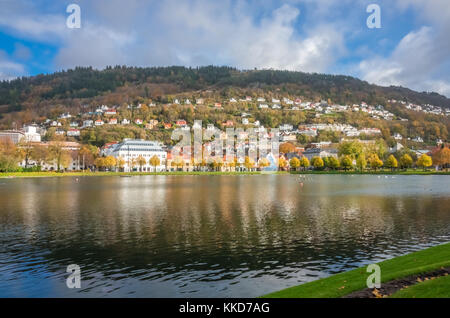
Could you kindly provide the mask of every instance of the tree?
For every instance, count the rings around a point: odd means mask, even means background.
[[[31,155],[31,159],[33,160],[40,166],[46,161],[49,155],[48,156],[48,151],[47,147],[37,144],[33,146],[33,149]]]
[[[345,155],[341,157],[341,161],[340,163],[342,167],[346,172],[349,169],[353,168],[353,161],[350,155]]]
[[[407,169],[408,168],[412,166],[413,161],[410,155],[406,154],[405,154],[400,157],[400,164],[401,168]]]
[[[126,161],[121,156],[117,158],[116,162],[117,168],[118,166],[119,171],[123,169],[126,163]]]
[[[145,158],[141,156],[139,156],[136,161],[137,164],[139,165],[141,173],[143,170],[143,166],[146,165],[147,162]]]
[[[442,148],[432,156],[432,161],[437,165],[442,166],[443,169],[447,169],[450,164],[450,149],[447,147],[443,147],[445,148]]]
[[[286,142],[287,143],[282,143],[279,148],[279,152],[285,154],[290,153],[295,151],[295,147],[292,143]]]
[[[94,165],[98,168],[96,169],[100,170],[105,167],[106,167],[105,160],[105,158],[103,157],[99,157],[94,160]]]
[[[255,165],[254,161],[247,156],[245,156],[244,161],[244,166],[248,169],[246,170],[251,170],[254,166]]]
[[[385,163],[386,167],[391,168],[391,172],[392,171],[396,168],[398,167],[398,163],[396,158],[391,154],[387,159]]]
[[[116,166],[116,158],[112,156],[108,156],[104,158],[104,163],[105,167],[106,167],[111,170],[112,170],[112,168]]]
[[[50,141],[49,150],[49,161],[56,163],[57,167],[57,171],[61,171],[61,167],[65,167],[67,168],[70,163],[72,159],[68,151],[64,149],[64,142],[61,138],[57,138],[57,139],[51,142]]]
[[[95,158],[97,156],[98,152],[98,148],[92,145],[84,145],[79,149],[79,154],[81,161],[83,165],[83,169],[90,166],[94,164]]]
[[[363,144],[358,141],[348,141],[341,143],[338,148],[338,152],[339,156],[348,155],[352,157],[354,159],[358,157],[359,157],[359,155],[363,153]]]
[[[278,166],[280,170],[282,170],[286,167],[287,163],[287,161],[284,157],[280,156],[278,160]]]
[[[316,156],[312,158],[311,163],[314,167],[316,169],[320,169],[324,167],[324,163],[322,158],[318,156]]]
[[[310,166],[310,163],[307,157],[303,156],[302,158],[301,156],[300,162],[300,166],[304,168],[305,171],[306,169],[306,168]]]
[[[22,140],[26,138],[23,138],[18,144],[18,150],[20,159],[24,160],[25,162],[25,167],[26,169],[29,165],[29,162],[32,157],[33,147],[33,143],[27,140]]]
[[[154,172],[156,172],[156,167],[160,165],[160,160],[158,156],[154,155],[150,158],[149,162],[151,166],[152,165],[154,168]]]
[[[338,159],[332,156],[331,156],[329,157],[328,158],[328,167],[334,170],[338,169],[340,165],[340,163]],[[350,159],[351,161],[351,158]]]
[[[367,164],[367,162],[366,158],[364,154],[360,154],[356,160],[356,164],[359,170],[362,171],[366,168]]]
[[[13,142],[8,138],[0,139],[0,172],[12,172],[18,170],[18,163],[20,159],[17,149]]]
[[[425,154],[422,154],[417,161],[417,166],[422,167],[424,170],[424,172],[426,168],[431,166],[432,164],[432,158],[429,156]]]
[[[258,164],[261,169],[265,168],[266,167],[270,166],[270,163],[268,159],[266,158],[262,158],[260,159]]]
[[[289,162],[290,168],[295,170],[296,171],[301,164],[301,161],[296,157],[292,157],[294,158],[291,158]]]
[[[378,155],[375,153],[374,153],[370,155],[368,161],[372,169],[377,170],[377,168],[379,168],[383,166],[383,161],[379,159]]]

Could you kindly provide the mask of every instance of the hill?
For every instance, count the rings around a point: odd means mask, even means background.
[[[419,104],[429,104],[450,109],[450,99],[436,93],[418,92],[402,87],[383,87],[370,84],[353,77],[347,76],[305,73],[301,72],[270,70],[259,70],[241,71],[234,68],[209,66],[197,68],[189,68],[176,66],[145,68],[117,66],[99,70],[88,68],[77,68],[52,74],[18,78],[12,81],[0,82],[0,113],[51,106],[60,103],[70,106],[90,102],[99,97],[108,98],[110,102],[116,103],[131,102],[140,96],[163,102],[167,94],[176,94],[197,91],[212,90],[224,95],[235,89],[250,93],[254,91],[278,91],[309,100],[330,100],[334,103],[345,104],[359,103],[363,101],[375,105],[385,105],[389,98]]]

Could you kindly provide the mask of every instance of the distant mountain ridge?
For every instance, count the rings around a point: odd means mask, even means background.
[[[312,100],[329,99],[334,103],[343,104],[359,103],[363,101],[372,105],[380,104],[385,105],[388,99],[394,99],[419,104],[429,104],[446,108],[450,108],[450,99],[437,93],[417,92],[407,88],[394,86],[386,87],[371,84],[350,76],[309,73],[293,71],[271,70],[239,70],[235,68],[223,66],[209,66],[194,68],[189,68],[180,66],[160,67],[134,67],[116,66],[98,70],[88,67],[78,67],[72,70],[57,72],[52,74],[18,78],[11,81],[4,81],[0,83],[0,112],[16,111],[31,107],[75,99],[87,100],[106,94],[111,94],[124,87],[144,87],[146,96],[156,99],[167,93],[174,94],[184,93],[192,91],[216,90],[222,94],[226,94],[231,89],[237,89],[248,92],[255,90],[272,91]]]

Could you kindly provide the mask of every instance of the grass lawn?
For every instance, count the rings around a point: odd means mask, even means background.
[[[425,281],[401,290],[397,292],[390,297],[395,298],[450,298],[450,275],[449,275],[430,280]]]
[[[362,267],[350,271],[341,273],[325,278],[289,288],[263,296],[266,298],[335,298],[343,296],[355,291],[361,290],[367,287],[366,284],[367,277],[371,274],[366,272],[366,267]],[[378,263],[381,269],[381,282],[387,282],[396,279],[427,272],[444,267],[450,266],[450,243],[440,245]]]
[[[312,170],[304,171],[291,171],[292,174],[339,174],[360,175],[374,174],[389,175],[450,175],[450,171],[437,171],[430,169],[425,171],[420,169],[414,170],[415,169],[401,170],[396,170],[394,171],[381,169],[376,171],[369,170],[361,171],[349,170],[351,171],[344,171],[340,170],[336,171],[331,170],[323,171]]]

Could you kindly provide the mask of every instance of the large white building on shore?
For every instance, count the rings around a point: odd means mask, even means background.
[[[163,144],[156,141],[149,141],[141,139],[124,139],[123,142],[115,144],[110,147],[108,155],[112,155],[117,159],[122,158],[125,162],[123,169],[127,172],[141,170],[145,172],[155,172],[155,167],[151,165],[150,160],[153,156],[157,156],[160,162],[159,166],[156,166],[156,171],[164,171],[166,167],[167,153],[163,148]],[[139,157],[145,158],[145,165],[140,165],[137,161]]]

